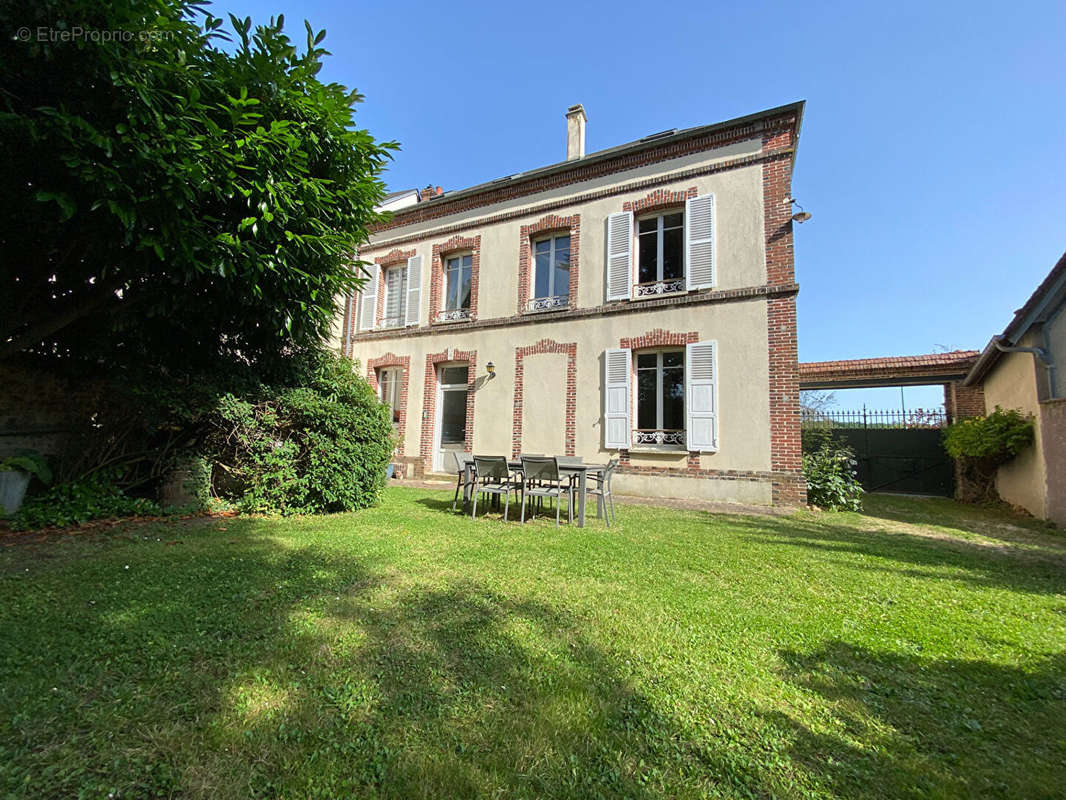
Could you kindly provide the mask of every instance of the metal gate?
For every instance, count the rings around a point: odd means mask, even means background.
[[[920,417],[902,412],[870,412],[864,411],[820,414],[815,421],[805,415],[805,424],[831,428],[835,437],[845,441],[857,455],[859,480],[866,491],[910,493],[952,497],[954,493],[954,463],[943,447],[942,438],[944,419],[941,413],[920,412]]]

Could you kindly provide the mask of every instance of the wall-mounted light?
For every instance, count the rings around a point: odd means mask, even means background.
[[[491,378],[495,376],[495,367],[494,363],[490,361],[486,365],[486,369],[489,376]]]
[[[811,213],[805,211],[801,205],[793,198],[788,197],[787,202],[798,207],[799,211],[791,216],[792,221],[803,224],[801,223],[808,221],[812,217]]]

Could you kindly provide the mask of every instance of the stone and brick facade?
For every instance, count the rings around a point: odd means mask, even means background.
[[[452,193],[399,210],[376,230],[360,258],[383,265],[423,256],[419,323],[399,329],[360,329],[359,296],[345,303],[342,352],[363,363],[373,381],[380,367],[398,367],[402,380],[397,416],[404,441],[397,455],[409,476],[450,470],[440,442],[441,367],[467,366],[466,452],[515,455],[527,451],[580,456],[590,462],[620,461],[616,492],[783,505],[802,504],[806,498],[800,456],[796,316],[790,181],[803,104],[794,104],[725,123],[684,131]],[[625,214],[633,239],[619,239],[633,285],[640,253],[636,220],[683,211],[685,230],[682,254],[686,267],[708,253],[694,249],[699,202],[714,215],[698,229],[712,232],[713,281],[675,283],[655,296],[619,300],[607,284],[627,278],[607,269],[607,228]],[[622,442],[609,439],[606,426],[607,354],[631,359],[624,418],[635,429],[637,404],[654,402],[649,388],[639,391],[635,355],[643,351],[685,352],[684,430],[672,429],[649,446],[636,430]],[[564,233],[570,235],[568,300],[545,309],[531,301],[536,284],[532,244],[541,237]],[[446,291],[445,260],[452,254],[472,255],[469,318],[438,322]],[[697,370],[688,376],[688,364],[714,364],[696,392]],[[411,380],[410,364],[424,365],[422,381]],[[701,429],[693,428],[696,413],[704,413]]]

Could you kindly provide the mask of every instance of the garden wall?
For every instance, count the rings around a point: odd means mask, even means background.
[[[0,458],[26,448],[35,449],[47,455],[59,453],[74,433],[90,422],[93,411],[106,393],[106,383],[102,380],[78,380],[58,377],[42,370],[15,364],[0,364]]]

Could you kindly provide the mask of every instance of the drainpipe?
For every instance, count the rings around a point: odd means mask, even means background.
[[[1053,364],[1048,351],[1041,347],[1017,346],[1008,346],[1001,343],[1006,337],[1002,334],[993,337],[992,342],[997,349],[1002,352],[1025,352],[1034,354],[1045,366],[1050,368]]]

